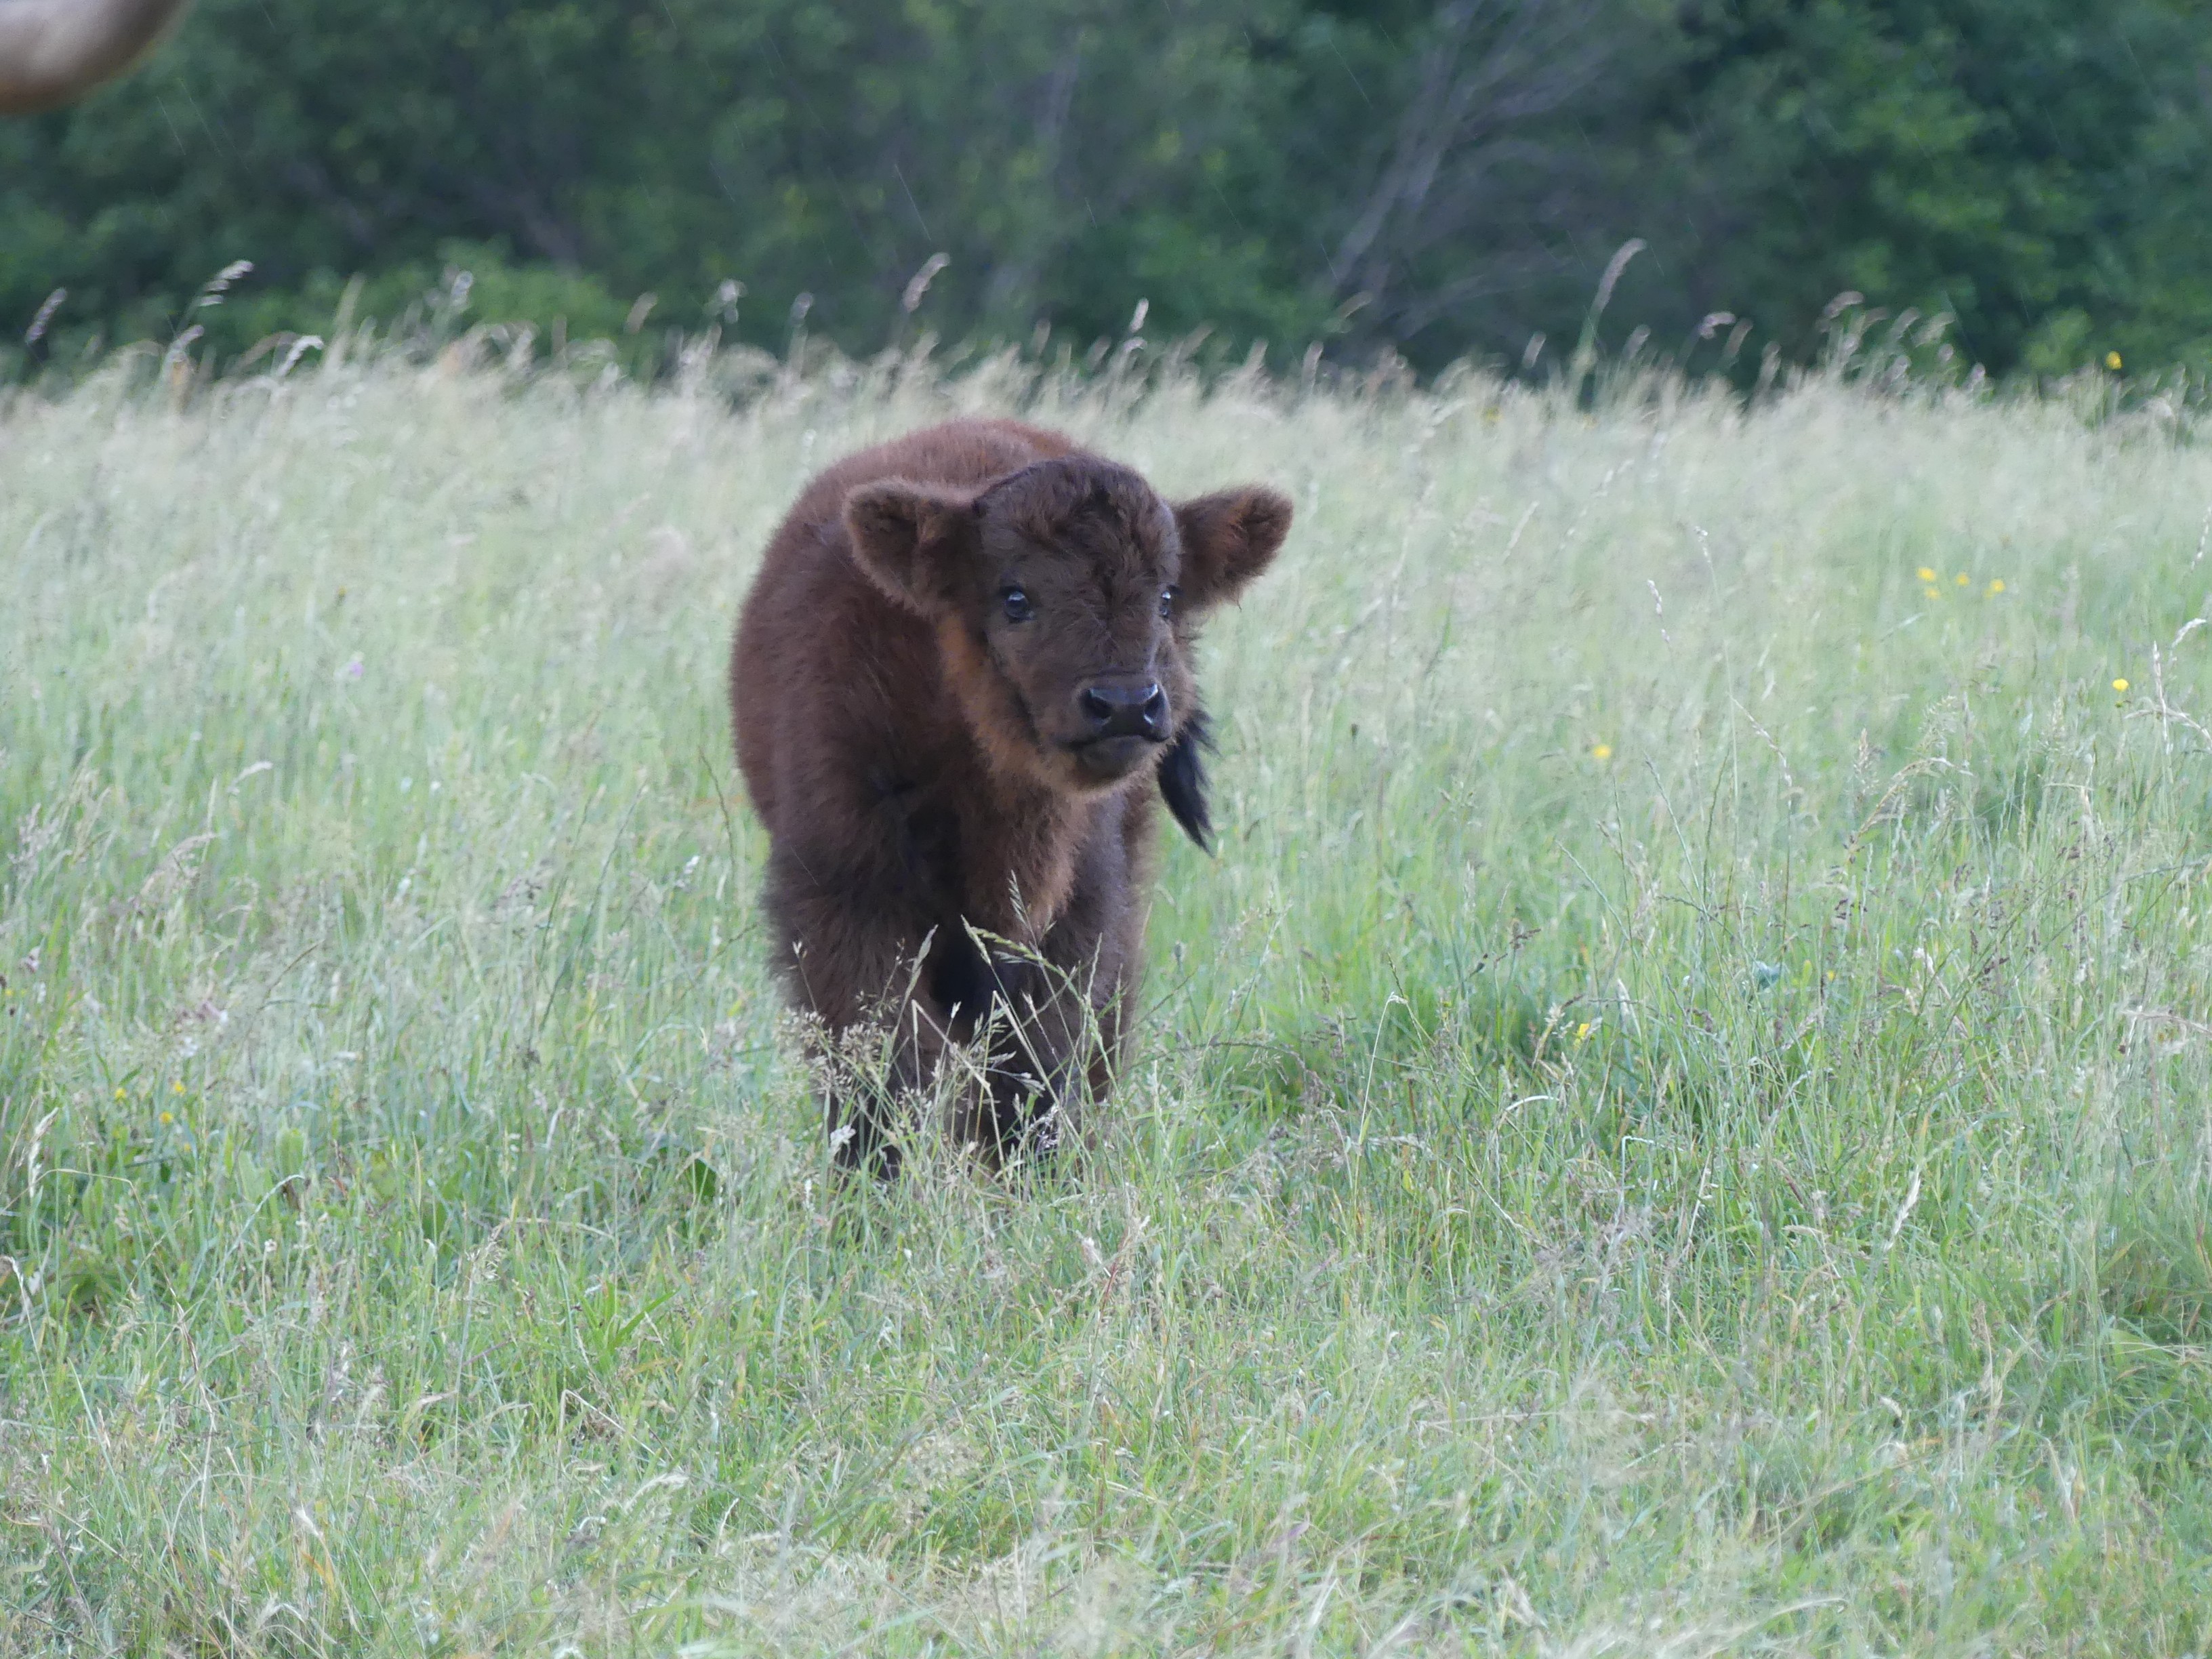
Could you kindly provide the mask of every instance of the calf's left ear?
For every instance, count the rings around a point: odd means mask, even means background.
[[[1233,599],[1271,563],[1287,535],[1294,512],[1290,500],[1278,490],[1250,485],[1218,492],[1178,504],[1174,509],[1182,550],[1181,585],[1187,604],[1200,610]]]
[[[958,604],[966,568],[971,562],[978,530],[974,497],[893,477],[861,485],[847,495],[843,516],[857,564],[888,596],[928,617]]]

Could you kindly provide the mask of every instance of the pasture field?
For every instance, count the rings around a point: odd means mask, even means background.
[[[2201,1655],[2212,1648],[2212,685],[2211,456],[2144,417],[1807,380],[1757,410],[1626,376],[1594,404],[1469,376],[1429,392],[871,366],[782,376],[744,400],[360,360],[176,396],[104,381],[0,413],[0,1651],[17,1655],[822,1654]],[[1221,853],[1171,848],[1154,914],[1144,1035],[1094,1150],[1033,1180],[993,1181],[927,1146],[895,1191],[831,1182],[807,1079],[767,978],[752,898],[763,849],[728,756],[724,652],[750,563],[803,474],[842,452],[958,409],[1018,410],[1094,440],[1175,494],[1256,477],[1291,490],[1301,517],[1278,568],[1207,637]]]

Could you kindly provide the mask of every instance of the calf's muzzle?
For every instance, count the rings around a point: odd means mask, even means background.
[[[1164,692],[1155,680],[1129,678],[1099,679],[1084,689],[1078,700],[1088,740],[1133,738],[1157,743],[1164,741],[1169,733],[1169,706]]]

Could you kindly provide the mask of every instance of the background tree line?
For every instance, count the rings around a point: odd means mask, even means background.
[[[204,0],[146,70],[75,109],[0,126],[0,323],[41,354],[201,326],[228,354],[276,330],[324,328],[349,276],[363,275],[362,311],[391,318],[456,264],[473,274],[470,315],[609,337],[718,324],[777,349],[795,321],[856,351],[926,327],[951,337],[1117,338],[1142,299],[1153,337],[1210,325],[1224,351],[1267,340],[1279,364],[1315,343],[1353,362],[1390,348],[1426,370],[1472,353],[1520,363],[1538,333],[1571,350],[1608,261],[1633,238],[1645,246],[1619,273],[1606,328],[1615,346],[1633,326],[1699,365],[1814,351],[1824,306],[1840,291],[1950,318],[1957,350],[1994,372],[2063,373],[2118,351],[2130,368],[2212,361],[2212,6],[2197,0]],[[255,265],[216,307],[192,305],[212,274],[241,258]]]

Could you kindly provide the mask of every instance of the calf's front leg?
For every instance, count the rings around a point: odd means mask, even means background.
[[[780,945],[778,964],[801,1007],[820,1021],[811,1040],[825,1072],[825,1108],[834,1161],[840,1168],[869,1170],[889,1179],[898,1172],[902,1154],[894,1136],[901,1102],[927,1091],[934,1077],[947,1041],[946,1012],[930,994],[922,950],[927,922],[896,890],[791,848],[771,849],[763,905]],[[857,1036],[873,1030],[890,1040],[880,1065],[852,1049]]]
[[[985,1091],[969,1139],[990,1147],[999,1158],[1019,1153],[1047,1157],[1072,1137],[1084,1099],[1102,1100],[1111,1087],[1134,996],[1144,916],[1132,879],[1133,865],[1119,821],[1109,818],[1084,848],[1068,900],[1046,933],[1035,957],[994,964],[994,1024],[996,1031]]]

